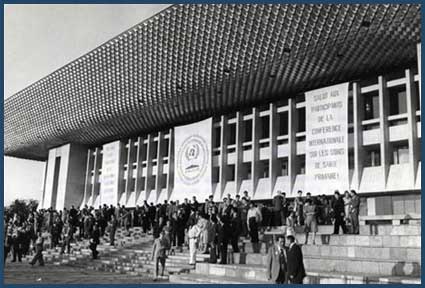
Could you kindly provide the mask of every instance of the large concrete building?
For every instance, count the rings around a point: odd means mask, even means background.
[[[233,195],[247,191],[253,200],[270,199],[280,189],[293,198],[299,190],[314,194],[333,194],[335,186],[342,190],[355,189],[363,195],[362,213],[369,215],[420,213],[421,167],[421,24],[420,5],[175,5],[139,24],[18,93],[5,102],[5,155],[23,158],[47,161],[41,206],[60,209],[74,205],[124,204],[129,207],[142,204],[144,200],[154,203],[187,197],[178,181],[180,158],[189,161],[203,151],[206,155],[204,161],[208,187],[201,189],[197,181],[191,182],[200,193],[192,193],[202,202],[207,190],[217,201],[229,193]],[[209,134],[205,150],[180,151],[184,146],[175,134],[192,133],[198,123],[200,133]],[[340,83],[347,84],[339,96],[342,109],[330,114],[320,113],[332,106],[332,102],[326,102]],[[324,152],[341,151],[339,159],[314,164],[313,159]],[[340,186],[329,185],[336,172],[312,175],[315,168],[324,170],[333,168],[341,174]],[[327,128],[339,137],[320,142],[313,136]],[[324,116],[333,125],[324,127],[315,126]],[[325,150],[335,144],[342,148]],[[318,106],[310,106],[316,100],[321,101]]]

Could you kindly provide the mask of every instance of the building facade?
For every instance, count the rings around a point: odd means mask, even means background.
[[[306,166],[308,151],[306,125],[311,111],[306,111],[306,92],[340,83],[348,83],[347,140],[348,184],[340,190],[356,189],[366,200],[363,214],[374,215],[421,213],[421,76],[420,5],[298,5],[175,5],[120,35],[19,93],[5,103],[5,155],[47,161],[40,207],[60,209],[71,206],[118,204],[133,207],[146,201],[156,203],[166,200],[182,200],[176,188],[176,161],[175,130],[178,125],[192,123],[212,117],[211,136],[211,190],[216,202],[228,194],[235,195],[246,191],[253,200],[270,200],[279,189],[293,198],[299,190],[316,196],[319,192],[305,186],[310,173]],[[331,195],[334,191],[329,189],[325,194]]]
[[[369,215],[420,213],[421,167],[421,131],[420,70],[416,65],[384,75],[378,75],[350,83],[349,95],[348,128],[350,186],[345,189],[354,189],[367,197],[367,211]],[[286,97],[282,100],[214,117],[212,133],[212,188],[215,201],[219,201],[228,194],[235,195],[247,190],[250,197],[255,200],[271,199],[278,190],[285,191],[288,197],[294,197],[298,191],[317,193],[305,190],[306,118],[304,93],[293,97]],[[174,194],[174,128],[116,141],[100,146],[86,149],[70,144],[50,150],[42,207],[63,207],[67,204],[99,206],[104,189],[113,189],[114,203],[132,207],[143,204],[145,200],[151,203],[161,203],[165,200],[178,200],[179,196]],[[61,179],[64,189],[60,191],[57,187]],[[63,172],[68,174],[69,179],[61,178]],[[418,63],[420,63],[420,43],[418,49]],[[327,191],[330,196],[335,191]]]

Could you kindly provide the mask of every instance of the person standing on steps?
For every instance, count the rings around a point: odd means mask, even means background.
[[[154,266],[154,281],[157,281],[158,279],[159,268],[159,264],[161,264],[161,276],[164,276],[166,258],[167,258],[166,254],[166,250],[169,245],[169,243],[167,243],[167,239],[164,236],[165,232],[162,231],[159,235],[159,237],[155,239],[151,258],[152,261],[155,261]]]
[[[227,256],[229,240],[231,240],[232,233],[230,223],[229,217],[225,215],[218,218],[219,226],[220,224],[218,239],[218,243],[220,250],[220,260],[219,264],[227,264]]]
[[[272,281],[277,284],[288,284],[288,269],[287,254],[287,250],[285,246],[285,239],[283,235],[280,235],[276,241],[275,241],[274,245],[270,247],[268,252],[266,265],[267,267],[267,277],[269,281]]]
[[[92,252],[92,259],[98,259],[98,255],[99,253],[97,250],[97,246],[100,242],[100,231],[97,223],[95,223],[93,227],[93,228],[90,239],[90,243],[89,247]]]
[[[300,190],[296,193],[298,193],[298,196],[295,198],[294,203],[294,210],[296,214],[297,220],[297,225],[300,226],[304,225],[304,220],[303,218],[304,214],[303,209],[304,205],[304,201],[302,195],[302,191]]]
[[[254,253],[259,253],[259,234],[258,227],[262,220],[262,215],[259,209],[257,208],[253,202],[250,202],[249,207],[250,207],[247,214],[247,224],[251,241],[253,247]]]
[[[277,193],[276,197],[275,195],[272,201],[273,207],[273,225],[271,226],[281,226],[285,224],[286,223],[282,223],[282,218],[283,200],[282,193],[279,189],[277,192]]]
[[[70,254],[70,246],[71,242],[73,239],[73,230],[69,223],[67,223],[64,225],[63,232],[63,236],[62,238],[63,240],[61,248],[61,253],[62,255],[65,251],[66,248],[67,254]]]
[[[304,226],[305,232],[305,245],[306,243],[307,245],[308,241],[309,232],[312,232],[313,236],[313,237],[312,241],[314,246],[315,244],[316,233],[318,232],[317,219],[317,207],[313,200],[311,199],[307,199],[304,207],[305,219],[305,228]]]
[[[200,235],[201,231],[201,230],[197,224],[193,224],[193,225],[189,227],[188,231],[189,251],[190,256],[189,260],[189,264],[191,265],[195,265],[196,263],[196,256],[198,239]]]
[[[233,207],[231,212],[232,216],[230,223],[231,229],[230,228],[231,236],[231,241],[232,249],[234,253],[239,253],[239,246],[238,248],[239,238],[242,231],[242,223],[240,217],[239,217],[237,208]]]
[[[350,192],[352,199],[351,197],[350,215],[352,227],[352,233],[355,234],[359,234],[359,212],[360,202],[360,198],[357,194],[355,190],[351,190]]]
[[[110,245],[113,246],[114,246],[115,242],[115,234],[117,229],[118,223],[117,219],[116,218],[115,214],[112,214],[111,216],[111,220],[109,222],[109,226],[108,231],[109,229],[109,235]]]
[[[335,219],[334,228],[334,234],[338,235],[339,233],[339,227],[341,227],[343,231],[344,235],[345,234],[347,233],[344,218],[344,203],[342,199],[338,190],[336,190],[334,194],[335,199],[334,200],[332,206],[333,211]]]
[[[306,274],[303,262],[303,256],[302,251],[300,246],[296,244],[295,237],[292,235],[287,236],[289,244],[287,254],[287,258],[288,278],[289,284],[302,284],[304,278]]]
[[[350,213],[351,207],[351,201],[352,201],[350,193],[347,190],[346,192],[345,190],[344,195],[342,198],[344,203],[344,221],[347,228],[347,233],[350,229],[352,230]]]
[[[42,252],[43,250],[44,238],[43,240],[42,234],[41,232],[37,232],[37,238],[35,243],[36,253],[33,258],[30,262],[29,264],[32,266],[38,261],[40,266],[44,266],[44,261]]]

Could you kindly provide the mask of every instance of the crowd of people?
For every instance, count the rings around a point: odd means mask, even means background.
[[[295,227],[300,226],[304,227],[307,245],[309,233],[312,233],[312,243],[315,244],[315,235],[318,230],[318,224],[334,224],[334,233],[338,234],[341,226],[343,233],[359,233],[358,220],[360,200],[356,191],[345,192],[343,198],[337,190],[332,198],[324,195],[313,197],[308,192],[304,198],[302,191],[298,191],[297,198],[289,200],[284,192],[278,191],[276,196],[270,201],[261,203],[252,201],[246,192],[233,198],[229,194],[219,203],[214,202],[212,195],[201,204],[194,195],[191,200],[185,198],[182,204],[177,200],[155,205],[146,201],[140,206],[130,209],[123,205],[113,206],[102,205],[96,209],[86,206],[80,209],[73,207],[57,211],[53,209],[32,210],[27,219],[21,219],[16,215],[5,215],[5,229],[4,262],[11,251],[12,262],[21,261],[23,255],[33,253],[34,257],[30,264],[34,265],[37,261],[43,266],[42,251],[45,237],[49,238],[51,248],[59,246],[62,253],[70,253],[70,242],[88,238],[93,260],[98,257],[97,246],[104,235],[108,235],[110,245],[115,245],[115,234],[118,227],[125,229],[130,234],[130,228],[136,226],[142,227],[143,232],[152,234],[155,239],[152,256],[156,263],[158,275],[159,264],[164,269],[166,255],[188,246],[189,250],[189,264],[195,265],[197,251],[210,255],[210,263],[226,264],[229,243],[233,252],[239,252],[238,242],[241,237],[249,238],[255,254],[259,252],[259,232],[275,226],[286,226],[286,236],[295,238]]]

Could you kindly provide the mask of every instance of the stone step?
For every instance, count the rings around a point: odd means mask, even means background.
[[[366,277],[362,275],[342,275],[338,273],[308,272],[307,271],[307,276],[304,280],[304,284],[388,284],[421,284],[421,278],[403,277]],[[169,279],[170,283],[183,284],[272,284],[268,281],[250,280],[232,277],[197,274],[181,274],[179,275],[170,275]]]
[[[393,225],[391,224],[374,224],[360,225],[359,228],[360,235],[396,235],[400,236],[407,235],[421,235],[421,223],[412,223],[410,224]],[[267,229],[259,235],[277,235],[286,234],[286,226],[280,226],[278,227],[272,227],[271,229]],[[334,225],[318,225],[318,234],[322,234],[327,235],[333,234],[334,229]],[[304,234],[304,226],[296,226],[294,229],[297,234]]]
[[[266,283],[267,281],[266,272],[267,274],[267,268],[262,265],[243,265],[229,264],[225,265],[204,263],[197,263],[195,271],[190,278],[170,277],[170,282],[179,281],[175,283],[187,283],[186,280],[195,280],[194,284],[200,276],[205,280],[201,283],[210,283],[207,278],[214,278],[219,277],[224,279],[229,278],[238,283],[248,283],[254,281],[254,283]],[[307,276],[304,280],[304,283],[309,284],[367,284],[387,283],[410,284],[420,284],[421,279],[420,279],[419,275],[413,276],[404,275],[406,276],[382,276],[386,274],[378,274],[359,272],[349,272],[345,273],[310,269],[306,267],[307,272]],[[188,283],[193,283],[189,281]]]
[[[369,258],[385,260],[390,260],[409,261],[421,263],[421,248],[390,247],[375,247],[347,246],[343,246],[313,245],[302,245],[302,251],[305,256],[325,256],[332,255],[337,257],[346,258],[364,258],[369,259]]]
[[[410,248],[366,247],[336,246],[305,245],[302,246],[302,247],[304,258],[313,257],[322,257],[333,256],[338,257],[342,260],[349,260],[353,258],[366,259],[387,260],[398,261],[417,262],[420,266],[421,262],[421,248]],[[260,265],[266,265],[267,254],[241,253],[233,253],[233,263],[239,264]]]
[[[168,258],[170,261],[175,260],[183,260],[188,261],[189,257],[189,253],[176,253],[176,255],[169,255]],[[196,260],[200,262],[204,262],[208,260],[209,260],[210,257],[209,254],[198,254],[197,252],[196,259]]]
[[[362,274],[349,273],[345,274],[328,272],[319,272],[312,271],[305,273],[308,275],[304,280],[304,284],[390,284],[421,284],[421,278],[409,277],[404,277],[392,276],[388,277],[374,276],[366,276]]]
[[[307,270],[311,271],[334,272],[338,272],[343,274],[348,273],[362,273],[365,275],[398,276],[407,276],[416,277],[420,276],[421,264],[418,262],[391,260],[370,259],[362,258],[357,258],[341,259],[340,257],[326,256],[304,256],[304,264]]]
[[[226,264],[226,265],[219,264],[201,263],[197,263],[194,273],[200,275],[207,275],[223,277],[233,277],[245,280],[267,282],[267,268],[264,266]]]
[[[317,235],[315,241],[317,245],[342,246],[365,247],[394,247],[417,248],[421,248],[421,236],[410,236],[380,235]],[[239,245],[242,252],[253,253],[254,249],[252,243],[248,241],[244,241]],[[259,242],[261,254],[266,252],[272,243]],[[305,235],[297,235],[296,241],[302,245],[305,241]],[[312,244],[312,237],[310,234],[308,243]]]
[[[211,275],[191,274],[181,274],[177,275],[170,275],[169,279],[170,283],[183,284],[270,284],[270,282],[266,281],[251,280],[241,279],[233,277],[215,276]]]
[[[421,225],[406,224],[404,225],[393,225],[388,224],[384,225],[362,225],[358,228],[361,235],[383,235],[406,236],[410,236],[408,235],[415,236],[413,235],[420,236],[421,234]]]

